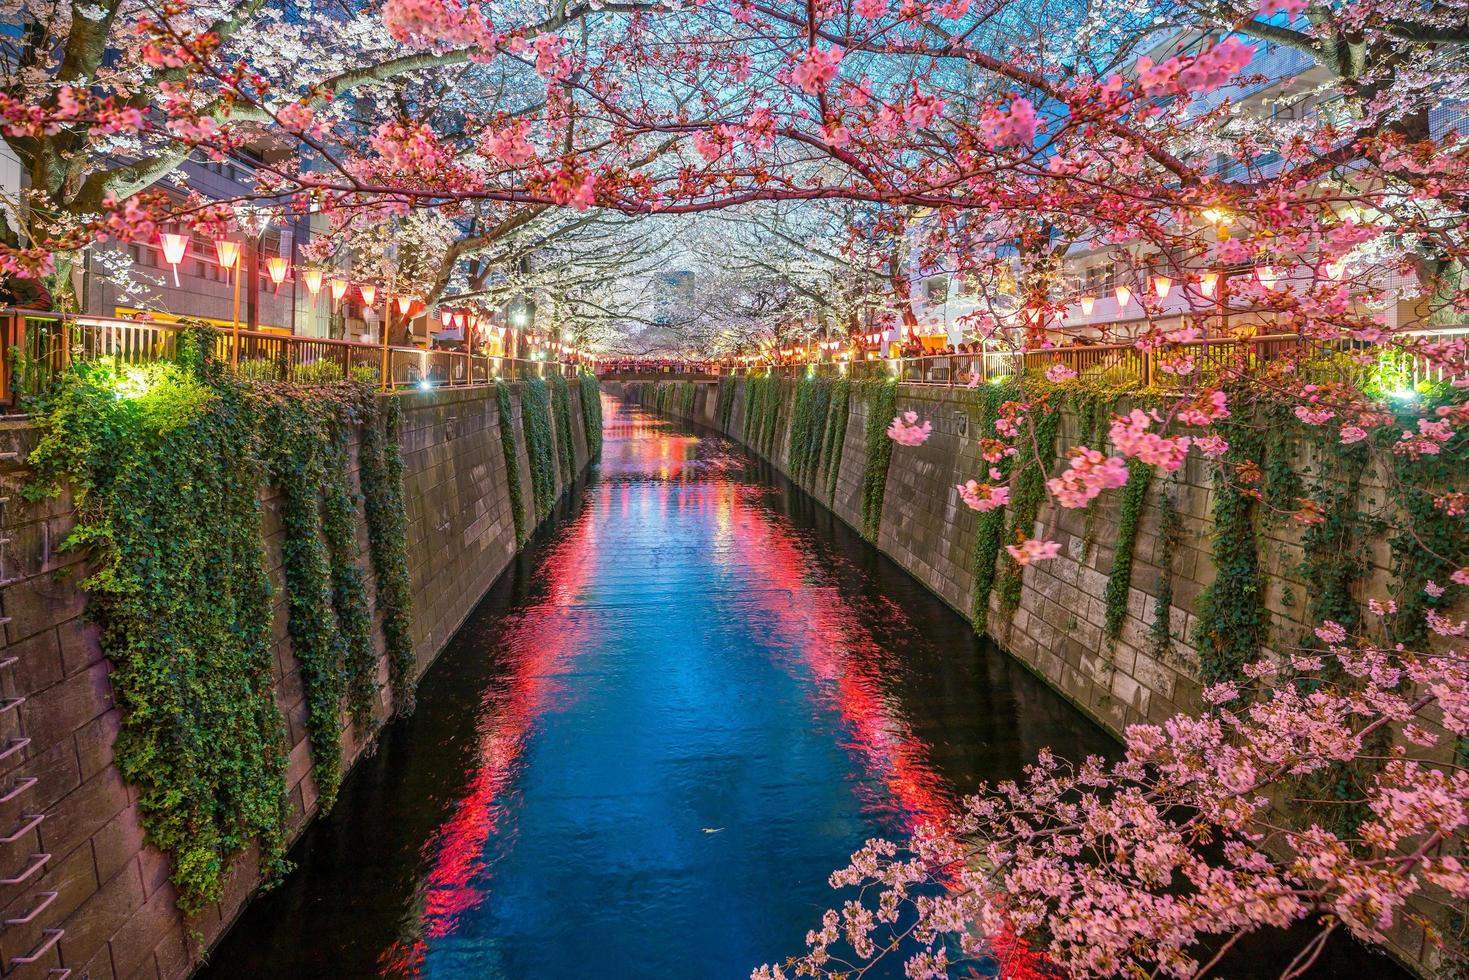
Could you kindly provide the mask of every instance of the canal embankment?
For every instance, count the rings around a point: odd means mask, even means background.
[[[1366,596],[1395,596],[1393,630],[1421,629],[1423,587],[1433,570],[1406,563],[1407,550],[1364,515],[1404,504],[1401,488],[1432,481],[1435,471],[1402,458],[1390,474],[1367,462],[1366,453],[1337,445],[1267,404],[1231,426],[1234,481],[1217,480],[1218,467],[1195,448],[1175,473],[1135,466],[1126,488],[1105,491],[1087,508],[1064,509],[1051,505],[1036,467],[1013,485],[1008,507],[979,515],[963,503],[956,488],[969,479],[984,480],[992,464],[981,458],[981,441],[994,438],[998,409],[1014,393],[1008,386],[950,387],[811,377],[799,381],[766,376],[707,382],[605,384],[606,391],[727,435],[799,484],[1049,685],[1117,737],[1133,723],[1159,723],[1180,712],[1199,713],[1204,682],[1237,677],[1243,663],[1316,644],[1312,631],[1325,618],[1355,625],[1367,617]],[[1059,411],[1025,420],[1022,435],[1049,458],[1052,476],[1075,446],[1105,447],[1108,419],[1147,402],[1138,395],[1080,389],[1054,391],[1050,401]],[[1389,939],[1394,955],[1422,975],[1436,975],[1438,952],[1419,925],[1403,924]],[[1019,533],[1061,543],[1060,556],[1021,569],[1001,549]],[[910,411],[932,424],[932,436],[919,447],[898,446],[884,433],[895,414]],[[1308,524],[1290,516],[1304,508],[1322,519]]]
[[[60,547],[78,522],[70,492],[32,503],[21,494],[32,478],[25,462],[39,435],[29,420],[17,419],[0,424],[0,471],[4,644],[0,654],[0,842],[0,967],[8,978],[70,974],[95,980],[188,977],[260,886],[259,854],[252,844],[223,868],[223,896],[188,918],[179,911],[173,861],[146,841],[139,791],[126,780],[117,763],[116,745],[126,726],[110,679],[117,667],[104,650],[80,582],[91,572],[80,550]],[[565,490],[580,477],[600,442],[598,405],[584,412],[582,398],[594,385],[537,385],[538,411],[526,412],[526,382],[464,389],[397,393],[396,439],[400,450],[405,560],[411,604],[411,681],[422,675]],[[313,773],[307,681],[292,647],[284,550],[288,546],[287,507],[272,484],[261,493],[260,526],[272,592],[269,642],[272,690],[285,735],[286,837],[292,841],[321,809]],[[371,639],[376,678],[370,724],[354,724],[342,713],[340,769],[344,774],[371,748],[375,732],[395,713],[379,591],[361,478],[362,430],[349,433],[348,460],[355,551],[344,564],[361,570],[373,619]]]

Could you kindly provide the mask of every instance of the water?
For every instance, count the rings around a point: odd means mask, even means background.
[[[291,855],[300,866],[278,889],[258,899],[214,954],[209,979],[416,976],[469,980],[536,978],[745,978],[753,966],[803,950],[803,936],[835,898],[826,876],[868,837],[896,835],[942,812],[980,780],[1014,776],[1042,745],[1070,757],[1114,748],[1103,733],[1009,658],[975,638],[966,622],[826,512],[719,437],[698,437],[609,400],[604,460],[594,481],[573,495],[557,520],[497,583],[421,685],[417,714],[385,731],[378,753],[353,771],[333,812],[309,830]]]

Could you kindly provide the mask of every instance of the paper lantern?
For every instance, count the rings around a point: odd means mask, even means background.
[[[1088,295],[1080,298],[1080,305],[1083,315],[1091,316],[1097,297]]]
[[[1166,299],[1171,290],[1172,284],[1171,278],[1164,276],[1154,276],[1152,280],[1153,289],[1160,300]]]
[[[1203,295],[1210,298],[1215,296],[1219,278],[1218,273],[1210,272],[1202,275],[1200,281],[1200,288]]]
[[[339,305],[342,300],[345,296],[348,288],[348,284],[345,280],[339,279],[333,279],[330,283],[330,291],[334,308]]]
[[[359,287],[359,291],[365,307],[371,308],[375,302],[376,292],[376,286],[369,284],[364,284]]]
[[[1119,312],[1125,308],[1129,303],[1132,295],[1130,288],[1124,285],[1118,285],[1115,290],[1117,305]]]
[[[225,238],[215,240],[218,263],[223,269],[234,269],[239,261],[241,252],[240,244]]]
[[[1273,289],[1279,278],[1277,272],[1269,265],[1261,265],[1254,268],[1255,275],[1261,286],[1268,290]]]
[[[187,250],[188,239],[185,235],[170,233],[161,233],[160,237],[164,258],[172,268],[175,284],[179,286],[178,266],[184,258]]]
[[[400,315],[406,317],[408,313],[415,301],[414,297],[410,296],[398,296],[395,301]]]
[[[289,262],[286,258],[279,256],[273,256],[267,259],[267,272],[275,287],[278,295],[280,285],[285,281],[289,268]]]
[[[306,270],[303,274],[303,279],[313,299],[314,300],[322,285],[323,279],[323,273],[321,269],[312,268]]]

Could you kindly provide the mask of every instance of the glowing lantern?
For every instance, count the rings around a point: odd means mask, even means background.
[[[176,287],[179,285],[178,266],[185,257],[188,239],[185,235],[170,233],[160,233],[163,254],[165,259],[172,268]]]
[[[269,276],[276,288],[276,294],[278,295],[280,287],[287,275],[289,268],[289,263],[286,258],[279,256],[273,256],[267,259],[267,271]]]
[[[375,302],[376,292],[376,286],[369,284],[364,284],[359,287],[359,291],[365,307],[371,308]]]
[[[223,269],[234,269],[239,261],[241,252],[240,244],[227,239],[220,238],[215,241],[218,263]]]
[[[1130,301],[1132,294],[1130,288],[1124,285],[1118,285],[1115,290],[1116,299],[1119,312],[1125,308]]]
[[[1212,298],[1215,295],[1219,277],[1217,273],[1210,272],[1202,275],[1200,281],[1200,287],[1202,294],[1206,297]]]
[[[330,283],[330,291],[332,300],[333,308],[337,307],[345,296],[348,288],[348,284],[345,280],[339,279],[332,279]]]
[[[1080,298],[1080,305],[1083,315],[1090,316],[1097,298],[1089,295]]]
[[[502,340],[506,337],[508,329],[506,326],[502,325],[498,329],[499,334]]]
[[[398,296],[395,301],[400,315],[406,317],[415,300],[412,296]]]
[[[1331,281],[1339,281],[1342,277],[1344,273],[1344,263],[1340,261],[1336,262],[1329,262],[1324,265],[1324,273]]]
[[[312,268],[307,270],[303,274],[303,279],[312,297],[313,302],[322,285],[323,279],[323,272],[319,269]]]
[[[1273,289],[1278,279],[1278,275],[1271,265],[1262,265],[1256,267],[1254,271],[1257,279],[1266,290]]]
[[[1152,284],[1157,297],[1161,300],[1166,299],[1171,290],[1172,284],[1171,278],[1164,276],[1154,276],[1152,280]]]
[[[453,318],[453,312],[446,308],[440,310],[440,315],[443,326],[447,329],[451,326]]]

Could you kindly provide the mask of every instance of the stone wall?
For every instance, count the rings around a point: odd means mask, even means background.
[[[0,957],[0,973],[8,978],[56,977],[69,968],[73,980],[171,980],[187,976],[243,909],[259,883],[251,853],[238,860],[222,902],[187,922],[177,912],[167,858],[145,844],[134,795],[112,764],[112,746],[122,724],[109,687],[110,666],[85,618],[86,598],[76,584],[85,573],[78,555],[57,550],[72,525],[68,499],[26,504],[18,492],[28,478],[22,462],[36,435],[24,420],[6,420],[0,424],[0,604],[4,643],[0,658],[0,880]],[[415,645],[420,673],[427,668],[514,555],[516,543],[494,390],[484,388],[404,393],[402,434]],[[306,728],[305,694],[286,632],[277,500],[264,497],[267,552],[275,593],[276,696],[288,727],[292,834],[297,836],[317,811]],[[588,463],[579,386],[570,386],[577,473]],[[529,507],[531,483],[517,389],[511,399],[520,450],[515,461]],[[344,770],[368,747],[344,732]],[[379,719],[387,716],[387,664],[379,659]],[[366,528],[359,514],[361,565],[368,569]],[[17,963],[44,948],[33,963]],[[381,652],[381,629],[373,637]]]

